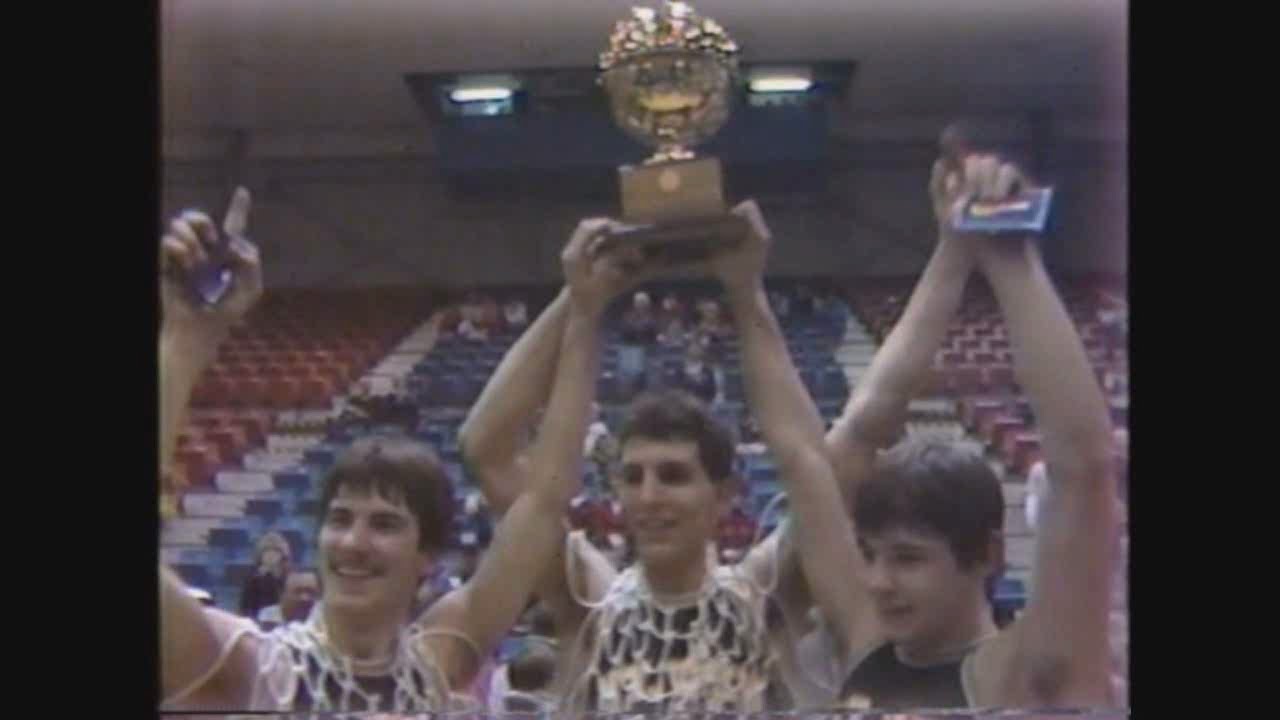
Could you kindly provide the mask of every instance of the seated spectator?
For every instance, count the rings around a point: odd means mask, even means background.
[[[470,341],[481,342],[487,340],[493,327],[492,316],[496,315],[478,293],[470,292],[466,297],[459,310],[461,319],[457,327],[457,334],[461,337]]]
[[[542,713],[554,707],[557,699],[551,687],[555,672],[557,643],[553,638],[541,636],[530,636],[510,663],[495,670],[488,697],[490,710],[499,713]]]
[[[663,298],[661,310],[658,314],[659,343],[668,346],[676,346],[684,343],[686,334],[689,330],[686,309],[674,293],[669,293]]]
[[[741,444],[746,444],[750,445],[762,442],[760,431],[757,423],[752,415],[747,412],[743,412],[740,417],[738,442]]]
[[[279,602],[291,561],[291,549],[286,539],[279,532],[268,532],[261,537],[255,547],[254,569],[243,585],[240,600],[240,614],[254,619],[263,608]]]
[[[310,569],[291,570],[286,579],[279,603],[262,608],[257,615],[257,621],[264,631],[269,631],[280,625],[296,621],[303,621],[308,617],[320,591],[318,574]]]
[[[677,387],[685,390],[709,404],[714,402],[718,395],[718,386],[715,375],[710,365],[705,362],[706,351],[701,343],[691,343],[687,346],[684,363],[677,375],[673,384]]]
[[[504,318],[508,329],[521,329],[528,325],[528,318],[527,307],[523,300],[517,299],[513,299],[504,307]]]
[[[657,319],[652,310],[650,296],[645,292],[636,292],[633,297],[632,307],[625,313],[622,319],[618,355],[618,365],[619,379],[628,395],[646,386],[648,378],[648,352],[655,342],[657,335]]]
[[[603,421],[599,419],[599,409],[597,404],[595,411],[596,418],[589,427],[584,445],[584,455],[594,464],[599,478],[607,484],[609,470],[616,458],[619,449],[616,437],[610,431]],[[598,491],[604,487],[591,488]]]
[[[771,306],[776,316],[781,323],[788,317],[790,310],[790,302],[787,296],[783,293],[777,291],[773,291],[768,294]]]
[[[1127,351],[1128,337],[1128,313],[1127,308],[1123,301],[1112,296],[1104,294],[1104,306],[1098,310],[1097,316],[1108,359],[1114,361],[1121,352]]]
[[[462,316],[459,307],[451,305],[440,311],[436,316],[436,330],[442,336],[447,336],[456,333],[458,326],[462,320]]]
[[[794,300],[791,306],[792,314],[797,317],[809,317],[813,315],[815,310],[815,300],[813,290],[807,285],[802,283],[796,286]]]
[[[1038,460],[1030,469],[1027,476],[1027,492],[1025,500],[1025,514],[1027,525],[1033,534],[1037,532],[1040,506],[1049,492],[1049,483],[1045,463]]]

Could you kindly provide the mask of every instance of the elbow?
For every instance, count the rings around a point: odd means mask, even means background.
[[[774,451],[779,477],[784,478],[792,477],[805,478],[818,477],[817,473],[833,473],[832,464],[823,442],[792,445],[789,450]]]
[[[851,403],[848,418],[848,431],[852,438],[863,444],[878,448],[884,448],[893,444],[906,421],[909,398],[905,393],[886,392],[882,391],[861,394],[855,397]]]

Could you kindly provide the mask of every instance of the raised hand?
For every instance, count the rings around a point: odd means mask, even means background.
[[[191,332],[213,332],[227,328],[242,317],[257,301],[262,293],[262,274],[258,248],[245,237],[251,201],[249,192],[242,186],[235,191],[223,224],[233,276],[230,291],[214,306],[203,306],[193,301],[183,283],[185,273],[208,261],[211,253],[223,239],[207,214],[198,210],[187,210],[172,221],[168,231],[162,238],[162,302],[166,328]]]

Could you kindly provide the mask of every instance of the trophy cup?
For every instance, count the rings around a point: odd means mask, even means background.
[[[713,136],[728,120],[737,72],[738,47],[716,21],[699,16],[688,3],[665,1],[661,12],[645,7],[632,8],[631,17],[617,22],[608,47],[599,57],[600,82],[606,89],[614,122],[628,135],[656,152],[641,164],[619,166],[623,227],[610,232],[600,246],[601,252],[624,243],[641,248],[646,259],[672,265],[700,261],[720,249],[738,244],[746,234],[746,222],[727,212],[719,160],[713,157],[696,157],[691,148]]]

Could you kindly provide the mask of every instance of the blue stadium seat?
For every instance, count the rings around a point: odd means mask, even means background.
[[[211,577],[207,565],[195,563],[181,563],[173,566],[172,568],[187,585],[195,587],[207,589],[211,584]]]
[[[225,548],[232,549],[244,546],[250,545],[250,529],[244,522],[237,525],[228,525],[211,529],[208,536],[208,543],[211,548]]]
[[[297,471],[286,471],[278,472],[273,475],[274,483],[278,491],[290,493],[294,495],[299,495],[308,491],[311,487],[311,478],[308,472],[299,470]]]
[[[247,501],[246,506],[246,515],[262,518],[263,522],[270,523],[282,516],[284,512],[283,502],[278,498],[252,498]]]
[[[222,577],[222,581],[224,585],[238,588],[242,587],[245,581],[254,572],[254,565],[247,563],[230,563],[225,566]]]

